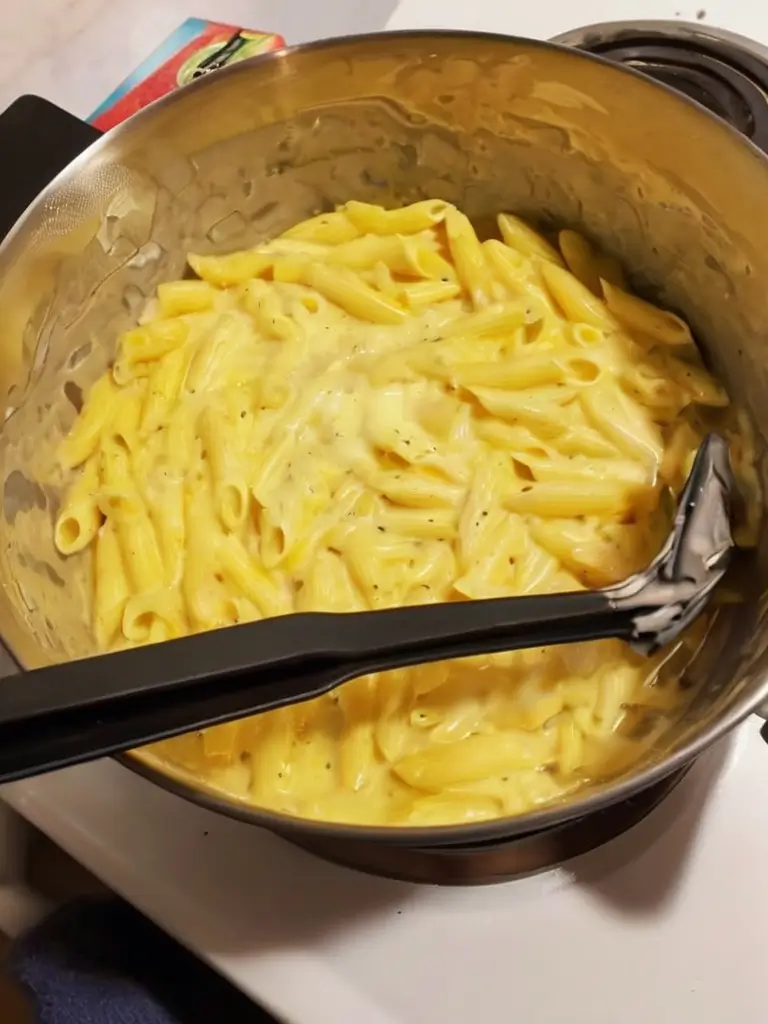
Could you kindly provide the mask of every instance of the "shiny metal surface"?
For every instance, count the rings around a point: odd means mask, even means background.
[[[694,24],[675,21],[629,21],[597,24],[575,29],[557,38],[561,44],[574,46],[638,71],[686,95],[740,131],[764,152],[768,152],[768,48],[743,37],[699,22]]]
[[[672,641],[702,613],[714,590],[728,569],[734,544],[730,524],[730,500],[733,483],[727,441],[716,435],[710,435],[701,447],[679,501],[671,535],[647,570],[607,590],[606,594],[615,609],[633,610],[633,635],[629,642],[640,653],[651,654]]]
[[[394,850],[374,841],[340,839],[334,836],[311,836],[293,837],[294,844],[327,860],[368,873],[411,882],[444,885],[486,885],[528,876],[554,867],[605,844],[637,825],[667,797],[683,779],[688,769],[683,768],[631,798],[601,811],[509,839],[464,845],[435,847],[403,846]]]
[[[89,649],[83,589],[53,548],[51,522],[58,501],[55,488],[41,483],[56,439],[72,423],[81,389],[105,369],[120,331],[130,325],[158,282],[183,272],[186,251],[218,252],[251,244],[317,212],[353,197],[393,205],[429,196],[451,200],[475,217],[508,208],[545,226],[576,225],[623,261],[638,287],[687,317],[714,365],[765,436],[768,426],[768,362],[765,358],[767,257],[763,211],[768,208],[768,161],[736,133],[695,105],[642,76],[573,50],[526,40],[456,33],[412,33],[319,43],[233,66],[154,104],[93,146],[44,192],[0,249],[0,395],[6,415],[0,445],[4,499],[0,531],[0,633],[24,667],[38,666]],[[516,836],[582,816],[638,793],[681,767],[768,697],[768,626],[762,594],[768,574],[764,542],[748,574],[753,593],[744,605],[723,609],[689,675],[697,696],[643,764],[584,793],[565,806],[477,826],[414,829],[335,826],[287,818],[237,803],[141,752],[127,760],[156,781],[218,810],[296,836],[326,835],[419,846]]]

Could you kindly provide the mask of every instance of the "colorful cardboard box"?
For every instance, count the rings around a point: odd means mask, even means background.
[[[241,60],[283,48],[286,42],[278,35],[195,18],[186,21],[159,46],[99,107],[89,119],[94,126],[105,131],[124,120],[145,106],[177,88],[218,69]]]

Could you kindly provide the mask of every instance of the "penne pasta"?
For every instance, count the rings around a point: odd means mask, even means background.
[[[564,230],[559,233],[558,238],[559,247],[568,270],[575,277],[596,296],[601,297],[603,293],[596,254],[592,246],[584,236],[574,231]]]
[[[350,241],[361,234],[343,210],[338,210],[331,213],[321,214],[300,223],[284,232],[280,239],[290,239],[334,246]]]
[[[383,324],[398,324],[403,322],[408,314],[399,304],[371,288],[357,276],[343,268],[334,269],[318,264],[311,264],[306,281],[323,296],[357,318]]]
[[[185,280],[163,284],[158,287],[158,304],[161,315],[165,317],[172,317],[203,312],[213,309],[215,302],[215,290],[205,281]]]
[[[144,397],[140,420],[140,430],[145,435],[164,427],[170,416],[184,386],[192,355],[192,348],[183,348],[169,353],[159,361],[152,371],[147,383],[147,389]]]
[[[406,252],[403,239],[397,235],[386,235],[382,236],[369,234],[357,238],[352,241],[334,247],[328,258],[329,264],[342,266],[355,271],[368,270],[381,263],[392,272],[409,276],[418,270]],[[419,238],[420,248],[429,248],[427,240]]]
[[[673,313],[662,310],[639,298],[624,291],[605,280],[601,284],[606,306],[615,319],[627,330],[645,335],[656,343],[673,346],[693,344],[692,334],[687,324]]]
[[[617,321],[603,301],[592,293],[589,289],[562,267],[554,263],[544,262],[541,267],[542,275],[547,288],[559,308],[568,319],[577,324],[583,324],[606,331],[616,330]]]
[[[489,303],[492,295],[492,278],[485,259],[485,255],[471,223],[465,215],[452,208],[445,215],[445,223],[449,247],[459,281],[467,293],[475,308],[481,308]]]
[[[509,213],[503,213],[498,216],[498,225],[504,242],[509,248],[518,252],[527,257],[545,261],[562,267],[563,263],[559,253],[541,235],[527,225],[523,220]]]
[[[277,291],[262,280],[252,280],[245,289],[245,306],[254,317],[257,327],[266,338],[272,338],[278,340],[287,340],[296,339],[299,335],[299,328],[295,321],[285,314],[283,304]]]
[[[254,250],[250,250],[219,256],[205,256],[190,254],[187,259],[190,267],[200,280],[218,288],[225,288],[244,283],[265,274],[272,265],[274,259],[267,254]],[[204,290],[199,290],[201,303],[209,293]],[[211,308],[212,304],[200,306],[201,310]],[[198,312],[200,309],[188,309],[184,312]]]
[[[152,593],[143,593],[130,596],[124,606],[122,620],[122,633],[128,640],[137,643],[158,642],[183,635],[187,630],[187,625],[182,616],[180,604],[171,590],[160,590]]]
[[[199,478],[187,481],[184,491],[184,507],[185,555],[181,585],[181,593],[188,618],[194,630],[217,629],[226,623],[226,592],[222,590],[218,576],[220,567],[219,550],[219,536],[212,498],[204,480]]]
[[[119,385],[127,384],[136,377],[147,376],[152,370],[153,365],[165,355],[183,345],[187,336],[187,326],[181,319],[156,321],[126,333],[122,338],[120,356],[113,366],[112,373],[115,380]]]
[[[103,450],[101,475],[103,485],[100,495],[100,507],[103,514],[114,523],[129,581],[134,591],[142,592],[159,590],[164,584],[164,569],[155,531],[145,502],[138,490],[132,475],[128,455],[121,446],[111,445]]]
[[[105,375],[93,386],[77,419],[58,451],[59,463],[66,469],[72,469],[79,466],[95,453],[99,445],[102,433],[113,411],[113,403],[117,394],[117,389],[110,375]]]
[[[629,294],[619,264],[574,230],[559,232],[560,251],[514,214],[499,214],[497,238],[444,200],[425,200],[397,210],[354,200],[240,252],[187,258],[197,279],[163,283],[138,324],[120,337],[115,362],[94,385],[58,453],[58,471],[68,485],[53,525],[53,542],[90,597],[91,634],[97,650],[118,650],[293,613],[362,613],[400,607],[611,587],[648,566],[668,536],[675,503],[702,439],[713,428],[728,438],[736,483],[735,536],[746,545],[758,541],[762,500],[754,432],[702,361],[685,322]],[[618,640],[514,650],[369,674],[314,700],[155,745],[152,752],[233,797],[282,814],[359,825],[438,826],[524,813],[569,799],[580,787],[630,767],[689,698],[678,679],[708,633],[705,618],[679,646],[646,661]],[[274,628],[302,628],[288,619]]]
[[[158,475],[160,480],[151,487],[149,495],[150,514],[154,523],[165,573],[166,584],[171,587],[177,586],[182,580],[186,553],[186,533],[183,477],[177,466],[163,460]]]
[[[411,309],[416,310],[431,306],[456,298],[460,293],[460,286],[455,282],[448,280],[425,280],[417,282],[395,286],[394,291],[402,296],[405,305]]]
[[[426,200],[403,208],[387,210],[380,206],[351,200],[342,207],[342,212],[355,226],[361,234],[388,235],[396,234],[401,235],[417,234],[442,222],[452,208],[445,202],[438,200]]]
[[[294,710],[290,708],[282,708],[273,712],[264,722],[258,734],[258,757],[254,757],[251,769],[251,797],[258,806],[275,806],[284,795],[290,793],[293,780],[291,758],[294,735]]]
[[[203,445],[203,457],[207,458],[212,478],[215,508],[222,525],[227,531],[237,531],[244,523],[249,510],[250,496],[245,465],[248,420],[246,416],[232,419],[209,407],[200,415],[199,430]]]
[[[528,733],[522,730],[510,730],[500,733],[471,736],[457,743],[440,744],[404,758],[393,766],[398,776],[416,789],[439,791],[453,785],[470,782],[523,768],[533,768],[548,764],[554,757],[556,746],[554,735]]]
[[[266,573],[255,558],[251,557],[235,535],[230,534],[220,538],[216,547],[216,560],[221,571],[239,593],[253,603],[264,617],[287,614],[292,610],[290,598],[283,587]]]
[[[591,480],[552,481],[545,483],[535,483],[505,495],[505,504],[507,508],[520,514],[564,518],[599,515],[612,517],[623,515],[629,511],[639,488],[626,481],[595,478]]]
[[[656,467],[660,463],[663,452],[663,446],[660,432],[657,426],[644,415],[640,406],[615,383],[605,381],[581,392],[581,403],[590,422],[621,450],[629,456]]]
[[[565,405],[574,394],[572,390],[565,388],[532,388],[519,392],[473,385],[467,388],[488,412],[502,420],[512,423],[528,426],[536,433],[543,437],[556,437],[566,431],[572,418],[571,407]]]
[[[127,387],[122,389],[116,397],[112,410],[112,414],[105,427],[103,444],[115,444],[134,455],[140,448],[139,427],[144,401],[143,392],[134,387]]]
[[[338,692],[338,704],[344,719],[343,733],[337,754],[341,786],[355,793],[369,785],[375,770],[374,722],[375,708],[375,677],[365,677],[347,682]]]
[[[92,456],[85,465],[68,492],[54,524],[54,540],[56,547],[61,554],[67,556],[87,548],[94,540],[103,521],[103,516],[98,504],[99,478],[99,463],[96,457]]]
[[[130,595],[130,591],[120,546],[114,526],[108,520],[101,528],[96,539],[94,553],[94,585],[93,620],[94,635],[99,650],[104,651],[109,649],[122,623],[124,607]]]

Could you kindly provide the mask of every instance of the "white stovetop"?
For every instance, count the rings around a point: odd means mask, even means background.
[[[753,719],[700,763],[672,796],[633,832],[555,872],[487,889],[437,890],[370,878],[322,863],[265,833],[187,805],[109,761],[3,788],[2,797],[100,877],[290,1024],[508,1024],[725,1024],[765,1024],[763,972],[768,940],[768,754]],[[205,16],[280,32],[291,42],[346,32],[425,27],[470,28],[544,37],[599,20],[673,18],[719,25],[768,43],[768,7],[763,0],[581,0],[535,0],[524,5],[503,0],[388,0],[374,4],[362,0],[215,0],[198,0],[192,10],[181,0],[26,0],[20,24],[17,4],[0,3],[0,108],[24,91],[39,92],[84,117],[168,32],[189,15]]]

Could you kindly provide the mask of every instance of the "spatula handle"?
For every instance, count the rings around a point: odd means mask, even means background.
[[[3,687],[0,702],[0,781],[8,781],[140,746],[168,737],[318,696],[349,679],[372,672],[432,661],[542,645],[629,635],[630,619],[617,611],[601,591],[455,603],[347,615],[309,613],[214,631],[178,640],[36,670]]]

